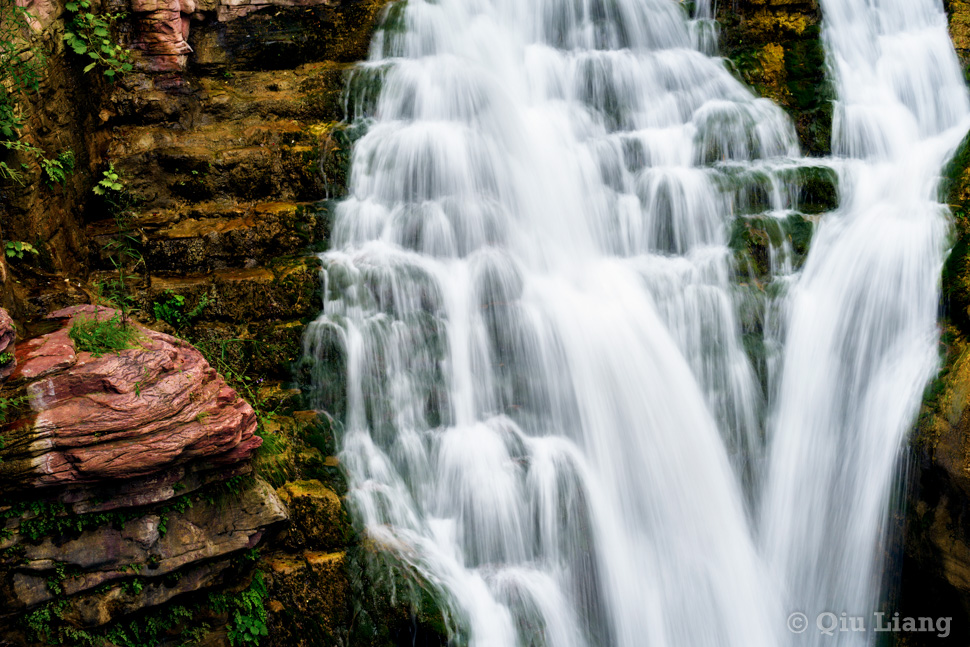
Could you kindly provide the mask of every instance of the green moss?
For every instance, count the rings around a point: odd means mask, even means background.
[[[824,156],[830,154],[833,111],[834,90],[828,77],[824,49],[820,36],[820,28],[812,24],[803,34],[803,38],[785,45],[785,66],[787,74],[787,86],[791,108],[804,152],[813,156]]]
[[[814,231],[814,225],[798,213],[792,213],[783,219],[767,216],[739,217],[733,223],[728,247],[733,251],[739,278],[742,282],[750,278],[762,281],[769,279],[770,265],[770,247],[779,248],[786,242],[790,245],[793,255],[793,263],[796,268],[802,264],[807,255]]]
[[[792,7],[790,3],[773,6],[719,3],[718,18],[723,27],[721,40],[722,52],[732,71],[744,83],[750,86],[760,95],[774,100],[789,112],[795,124],[803,151],[810,156],[827,156],[831,150],[832,105],[835,95],[829,79],[819,24],[820,18],[817,7]]]
[[[970,134],[961,143],[953,157],[944,170],[941,185],[941,194],[950,206],[955,220],[953,246],[944,264],[941,281],[941,304],[944,315],[960,334],[970,338],[970,219],[970,143]]]

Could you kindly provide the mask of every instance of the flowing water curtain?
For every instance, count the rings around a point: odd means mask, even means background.
[[[367,61],[352,76],[346,106],[366,132],[354,145],[350,194],[337,208],[330,253],[323,254],[325,309],[306,337],[320,404],[342,420],[341,460],[348,471],[351,507],[368,535],[404,570],[425,583],[449,613],[455,644],[494,645],[746,646],[784,644],[783,610],[774,603],[782,584],[771,580],[756,549],[749,520],[762,479],[765,403],[770,402],[778,352],[762,353],[753,367],[750,337],[766,348],[785,341],[777,310],[798,263],[789,243],[804,177],[792,123],[779,108],[745,90],[710,53],[716,33],[709,6],[696,5],[693,17],[672,0],[438,0],[390,4]],[[756,228],[767,262],[750,262],[747,247]]]
[[[898,456],[919,407],[924,386],[937,370],[937,327],[938,281],[947,246],[948,225],[945,207],[937,202],[937,176],[970,124],[966,89],[946,28],[946,18],[939,3],[928,0],[823,0],[824,38],[836,75],[840,100],[836,108],[833,149],[841,159],[842,209],[824,219],[789,304],[789,325],[779,399],[772,429],[771,469],[761,520],[766,556],[776,579],[786,585],[789,608],[807,613],[810,625],[797,644],[870,645],[873,634],[847,632],[825,637],[816,630],[815,619],[822,611],[866,618],[868,628],[892,574],[883,572],[889,506]]]

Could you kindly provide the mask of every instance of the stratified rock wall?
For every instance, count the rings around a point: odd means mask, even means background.
[[[16,361],[14,353],[14,346],[17,336],[17,334],[14,322],[9,313],[4,309],[0,307],[0,383],[7,379],[14,369],[16,365]]]
[[[246,571],[238,566],[239,557],[271,537],[288,518],[285,507],[270,485],[249,476],[252,456],[260,444],[255,413],[193,347],[183,341],[131,323],[136,332],[128,349],[94,354],[77,348],[70,333],[73,325],[96,319],[118,327],[124,314],[105,307],[79,306],[52,313],[49,318],[58,328],[15,346],[17,364],[0,393],[7,404],[1,430],[0,462],[0,641],[17,645],[39,640],[59,641],[77,631],[89,631],[187,595],[236,582]],[[36,626],[39,617],[47,618],[44,630]],[[0,325],[9,320],[0,309]]]

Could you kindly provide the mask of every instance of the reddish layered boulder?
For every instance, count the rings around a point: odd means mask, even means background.
[[[63,323],[59,330],[23,343],[17,349],[18,362],[10,383],[24,385],[32,413],[8,431],[0,465],[0,480],[10,487],[24,488],[91,484],[150,476],[193,462],[203,462],[209,468],[228,467],[248,460],[263,441],[255,434],[257,422],[254,410],[234,392],[196,349],[182,340],[140,327],[133,348],[97,357],[88,352],[78,352],[68,333],[75,318],[95,316],[95,306],[75,306],[50,315]],[[97,316],[107,319],[115,315],[116,311],[98,307]]]

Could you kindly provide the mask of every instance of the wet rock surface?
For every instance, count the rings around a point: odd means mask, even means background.
[[[803,154],[821,157],[830,153],[831,139],[833,90],[826,76],[824,54],[821,38],[821,11],[817,0],[736,0],[717,4],[717,18],[722,26],[721,51],[739,76],[762,96],[772,99],[787,110],[795,122]]]

